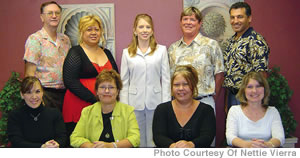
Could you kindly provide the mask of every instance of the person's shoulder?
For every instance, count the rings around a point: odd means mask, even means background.
[[[85,108],[86,111],[91,110],[97,107],[101,107],[101,105],[98,105],[101,103],[98,101],[93,104],[87,106],[82,109],[84,110]]]
[[[71,44],[70,38],[65,34],[61,33],[57,33],[59,37],[60,40],[64,42],[68,42],[66,43]]]
[[[122,52],[122,57],[130,57],[129,54],[128,48],[124,48]]]
[[[157,44],[157,48],[160,49],[165,49],[167,47],[165,45]]]
[[[112,54],[111,53],[111,51],[107,48],[100,47],[102,48],[104,52]]]
[[[235,111],[242,110],[242,106],[240,105],[235,105],[231,106],[230,110],[231,108]]]
[[[171,108],[172,106],[172,101],[169,101],[161,103],[156,107],[156,110],[167,110]]]
[[[39,30],[33,33],[28,36],[27,40],[40,40],[43,36],[44,35],[42,31],[43,30]]]
[[[248,36],[249,39],[252,40],[250,39],[254,40],[261,41],[265,42],[265,40],[263,36],[252,28],[250,31],[249,35]]]
[[[21,106],[17,107],[17,108],[13,110],[8,113],[9,116],[13,116],[22,115],[24,112],[25,111],[25,107],[24,106]]]
[[[277,108],[274,106],[268,106],[267,110],[273,113],[276,112],[278,112]]]
[[[96,103],[89,105],[83,108],[81,113],[87,115],[91,115],[91,114],[96,112],[96,113],[101,111],[101,105],[98,105],[101,103],[97,102]]]
[[[128,54],[128,47],[123,49],[123,54],[126,53]]]
[[[172,43],[169,47],[169,49],[174,47],[178,47],[181,42],[182,42],[182,38]]]
[[[196,38],[197,40],[206,41],[207,41],[207,44],[216,45],[218,46],[219,45],[217,41],[211,38],[205,36],[200,33],[199,33],[197,37]]]
[[[42,107],[44,108],[43,111],[44,112],[49,116],[52,117],[61,117],[62,115],[62,114],[59,109],[51,107],[46,106]]]
[[[83,51],[83,50],[80,45],[75,45],[77,46],[72,46],[69,51],[69,53],[74,54],[72,53],[81,54],[79,53]]]
[[[234,113],[242,114],[242,110],[241,105],[234,105],[232,106],[231,106],[228,112],[228,114],[236,114]]]
[[[214,109],[212,108],[213,107],[205,103],[201,102],[200,102],[198,107],[203,109],[207,111],[214,111]]]
[[[119,101],[116,102],[118,103],[116,103],[119,108],[127,109],[130,110],[134,110],[134,107],[132,106]]]
[[[161,54],[165,52],[166,50],[167,52],[167,47],[164,45],[157,44],[156,49],[155,51],[160,53]]]

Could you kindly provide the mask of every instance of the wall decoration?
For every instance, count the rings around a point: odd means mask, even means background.
[[[61,21],[58,27],[58,32],[64,33],[64,34],[68,35],[71,41],[72,45],[72,46],[77,45],[78,45],[78,26],[80,18],[86,15],[98,15],[102,21],[104,29],[104,36],[106,40],[106,46],[103,46],[111,51],[114,57],[115,57],[115,29],[114,4],[108,3],[104,3],[106,4],[79,4],[61,5],[62,9]],[[101,46],[101,42],[98,44]]]
[[[231,37],[234,33],[232,29],[230,24],[229,9],[231,5],[237,2],[244,1],[242,0],[184,0],[184,8],[186,8],[192,6],[197,7],[201,12],[203,16],[203,22],[200,31],[202,35],[212,38],[219,42],[220,46],[222,50],[226,49],[224,47],[226,40],[227,39]]]

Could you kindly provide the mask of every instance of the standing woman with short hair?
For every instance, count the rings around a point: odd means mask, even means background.
[[[133,38],[128,48],[123,50],[121,66],[121,77],[124,87],[121,91],[120,96],[121,96],[120,101],[135,107],[135,111],[140,130],[141,138],[141,142],[140,147],[154,147],[152,136],[152,123],[154,111],[157,105],[163,102],[169,101],[171,99],[170,90],[170,73],[167,50],[165,46],[157,44],[154,35],[154,30],[152,18],[146,14],[138,14],[135,19],[133,29]]]

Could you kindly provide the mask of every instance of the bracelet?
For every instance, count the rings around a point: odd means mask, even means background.
[[[112,142],[114,148],[118,148],[116,143],[114,142]]]

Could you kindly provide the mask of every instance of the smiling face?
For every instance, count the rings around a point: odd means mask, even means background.
[[[50,4],[46,6],[45,6],[43,10],[43,14],[42,12],[40,16],[42,21],[44,25],[44,26],[49,27],[58,27],[58,25],[60,21],[61,16],[59,15],[61,15],[61,11],[59,7],[55,4]]]
[[[98,45],[98,44],[100,40],[101,31],[99,25],[97,25],[96,23],[90,26],[83,32],[82,39],[83,43],[87,44],[88,45]]]
[[[28,106],[34,109],[39,107],[42,102],[43,92],[43,90],[39,82],[37,80],[33,85],[31,89],[28,91],[24,93],[21,93],[21,96],[25,101]]]
[[[250,26],[251,20],[252,20],[252,16],[251,15],[249,16],[246,15],[246,9],[244,8],[238,8],[236,9],[232,9],[230,12],[230,23],[234,32],[236,32],[238,37],[242,35]]]
[[[101,103],[102,104],[106,105],[113,104],[117,101],[117,97],[119,92],[117,89],[117,87],[114,81],[105,81],[101,83],[100,83],[98,87],[97,92],[96,92],[99,99]]]
[[[260,85],[258,81],[250,78],[248,83],[245,89],[245,95],[247,99],[248,102],[255,103],[262,103],[262,101],[264,97],[264,87],[261,85]]]
[[[140,19],[139,19],[136,27],[134,32],[136,36],[137,36],[139,41],[149,41],[151,36],[152,36],[153,32],[152,26],[144,19],[142,18]]]
[[[180,23],[181,28],[184,35],[185,36],[196,36],[198,34],[200,30],[201,22],[198,21],[195,15],[195,14],[190,15],[192,16],[183,16]]]
[[[189,83],[188,82],[183,76],[184,75],[178,74],[174,79],[172,85],[172,93],[175,99],[179,101],[187,101],[193,98],[193,92],[191,88]]]

